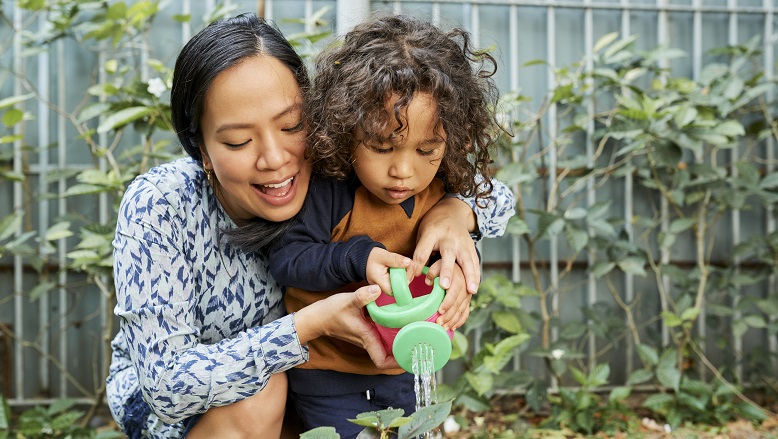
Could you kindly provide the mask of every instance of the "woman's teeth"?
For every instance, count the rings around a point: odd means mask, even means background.
[[[264,187],[273,189],[278,188],[280,188],[290,183],[293,179],[293,177],[290,177],[290,178],[280,183],[273,184],[269,184],[261,185]]]

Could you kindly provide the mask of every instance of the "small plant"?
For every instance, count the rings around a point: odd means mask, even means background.
[[[64,399],[56,401],[48,407],[37,406],[23,411],[16,419],[15,423],[11,422],[10,408],[4,398],[0,395],[0,439],[13,438],[43,439],[53,438],[86,439],[98,439],[121,438],[121,434],[115,431],[108,431],[99,433],[94,429],[77,423],[84,418],[85,413],[74,409],[75,404],[74,400]]]
[[[358,439],[387,439],[391,438],[404,439],[409,439],[417,437],[432,430],[444,422],[451,409],[451,402],[445,402],[421,408],[410,416],[404,418],[402,409],[390,409],[359,414],[356,419],[350,419],[349,421],[366,428],[358,435]],[[301,439],[339,439],[340,436],[333,427],[320,427],[301,434]]]

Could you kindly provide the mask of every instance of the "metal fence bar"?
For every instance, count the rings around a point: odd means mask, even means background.
[[[509,44],[510,64],[509,69],[511,90],[519,90],[520,86],[519,65],[519,35],[518,31],[519,21],[519,15],[518,6],[512,4],[509,8]],[[514,282],[521,282],[521,258],[520,237],[516,235],[511,235],[511,252],[512,256],[511,267],[511,277]],[[512,362],[514,370],[519,370],[521,367],[521,356],[518,350],[515,349]],[[520,159],[517,149],[512,149],[512,160],[516,162]],[[518,184],[512,188],[516,194],[519,194],[519,186]]]
[[[108,309],[106,295],[99,291],[100,323],[101,334],[107,334],[108,329],[108,312],[113,311]],[[98,196],[98,220],[101,225],[107,223],[109,217],[107,193],[101,192]],[[99,343],[97,357],[97,373],[101,373],[108,370],[107,366],[110,356],[104,349],[105,343]],[[102,43],[98,55],[98,79],[99,83],[105,83],[107,80],[107,73],[104,67],[106,60],[106,52]],[[99,148],[106,148],[108,141],[107,132],[98,134]],[[98,160],[98,169],[104,174],[107,170],[107,161],[102,154]],[[105,96],[101,94],[99,101],[105,103]],[[105,116],[101,115],[99,119],[102,124]],[[105,285],[109,281],[103,278]]]
[[[694,7],[692,29],[693,35],[692,66],[692,80],[699,81],[701,73],[703,52],[702,45],[702,13],[697,9],[703,2],[700,0],[691,0]],[[704,305],[703,304],[699,316],[695,321],[697,328],[698,335],[701,340],[706,340],[706,314]],[[697,226],[699,230],[703,230],[706,226],[706,220],[703,211],[701,210],[697,219]],[[704,381],[706,373],[704,362],[700,361],[697,365],[699,375]],[[704,160],[703,151],[695,151],[694,158],[695,162],[703,164]],[[702,342],[700,348],[704,354],[707,349],[706,343]],[[700,246],[705,246],[704,235],[703,236],[703,242],[696,244]],[[703,257],[703,254],[697,254],[696,259]],[[704,300],[704,294],[702,299]]]
[[[561,9],[582,9],[591,8],[597,10],[614,10],[619,11],[625,8],[629,11],[668,12],[686,12],[725,13],[730,11],[726,6],[704,5],[697,5],[671,4],[664,2],[660,4],[644,3],[640,4],[632,3],[625,5],[619,2],[593,2],[587,5],[581,2],[563,1],[553,1],[554,7]],[[476,5],[506,6],[511,5],[544,8],[548,6],[549,0],[493,0],[489,1],[469,0],[446,0],[446,3],[457,4],[469,3]],[[742,14],[755,14],[760,15],[770,13],[770,8],[764,7],[738,6],[736,11]],[[396,3],[429,3],[429,0],[404,0]]]
[[[39,96],[37,109],[38,145],[38,161],[43,171],[38,176],[38,233],[40,237],[44,237],[48,228],[49,216],[49,202],[47,197],[48,181],[48,169],[49,155],[48,146],[50,142],[49,130],[50,122],[50,113],[47,105],[50,99],[50,91],[49,78],[50,65],[49,48],[38,54],[37,58],[38,82],[37,86]],[[49,370],[49,361],[48,357],[50,348],[49,337],[50,328],[49,293],[47,292],[40,296],[38,303],[39,320],[38,324],[40,345],[39,368],[40,385],[43,391],[48,393],[50,389]],[[38,16],[38,29],[45,30],[47,21],[44,14]],[[39,253],[44,259],[48,251],[43,240],[39,245]],[[39,276],[39,280],[47,280],[43,276]]]
[[[658,17],[657,18],[657,41],[660,46],[668,43],[668,11],[664,8],[667,4],[667,0],[657,0]],[[660,301],[662,310],[668,310],[668,304],[666,298],[670,293],[670,280],[668,275],[661,275],[662,285],[660,295]],[[669,212],[669,205],[666,197],[661,197],[660,204],[660,213],[662,220],[660,226],[662,232],[667,233],[669,226],[667,219]],[[661,325],[662,341],[663,346],[669,345],[669,332],[667,327],[662,319]],[[670,255],[668,249],[662,248],[660,251],[660,261],[663,266],[670,262]],[[669,62],[665,57],[661,57],[659,61],[660,68],[669,68]]]
[[[634,214],[634,202],[633,172],[627,172],[624,177],[624,230],[631,244],[633,241],[633,234],[632,221]],[[621,39],[629,38],[631,30],[630,12],[627,8],[629,4],[628,0],[620,0],[622,6],[620,31]],[[628,375],[634,370],[634,357],[635,343],[633,337],[627,337],[626,341],[625,358],[625,368]],[[623,276],[624,282],[624,291],[626,304],[629,306],[634,302],[634,275],[629,272],[624,272]],[[622,93],[629,94],[629,88],[623,86]]]
[[[552,0],[548,0],[546,8],[547,18],[547,27],[546,31],[547,51],[546,59],[549,65],[547,76],[547,87],[551,87],[556,83],[554,68],[556,64],[556,11],[555,4]],[[555,190],[557,175],[557,166],[556,131],[558,127],[557,120],[557,105],[553,103],[549,106],[548,115],[549,136],[548,143],[548,181],[549,190]],[[559,317],[560,294],[558,282],[559,273],[558,262],[558,240],[556,235],[549,238],[550,281],[549,289],[551,300],[551,307],[550,312],[552,316]],[[552,345],[558,338],[559,331],[557,326],[551,326],[549,340]],[[552,210],[557,202],[556,197],[553,193],[549,193],[547,210]],[[559,384],[556,377],[552,377],[550,391],[557,391]]]
[[[22,343],[24,339],[23,297],[23,263],[21,255],[14,255],[14,326],[16,337],[14,346],[15,364],[14,378],[15,382],[15,400],[24,399],[23,374],[23,350]],[[14,10],[13,23],[14,28],[13,43],[13,71],[23,73],[23,60],[21,54],[22,49],[21,38],[21,32],[23,24],[23,10],[17,6]],[[13,167],[16,174],[21,175],[23,171],[22,142],[23,128],[22,124],[16,124],[13,131],[15,136],[19,136],[19,140],[13,141]],[[15,215],[23,212],[24,206],[22,182],[14,181],[13,186],[13,208]],[[22,81],[18,75],[14,80],[14,95],[22,95]],[[20,221],[15,232],[16,237],[22,236],[23,230],[22,223]],[[24,103],[18,105],[23,109]]]
[[[593,80],[591,76],[587,76],[585,80],[587,88],[587,109],[588,119],[585,129],[585,137],[587,164],[588,169],[594,169],[594,150],[593,146],[594,138],[594,116],[595,112],[593,90]],[[593,57],[594,37],[593,12],[592,8],[585,8],[584,13],[584,50],[586,62],[585,67],[586,72],[591,72],[593,68]],[[587,306],[591,307],[597,302],[597,286],[595,277],[593,273],[587,272]],[[597,345],[596,336],[593,331],[588,331],[588,363],[590,371],[596,366],[596,349]],[[589,209],[596,203],[596,196],[593,177],[586,180],[586,204]],[[587,252],[587,263],[589,267],[594,265],[594,257],[592,252]],[[587,235],[592,236],[592,230],[587,226]],[[592,0],[584,0],[584,4],[589,4]]]
[[[57,278],[58,285],[59,349],[59,362],[67,371],[68,347],[67,332],[68,328],[67,321],[67,291],[66,287],[67,281],[67,270],[60,269]],[[67,134],[66,130],[67,122],[64,115],[61,111],[57,118],[58,169],[63,169],[67,168]],[[66,179],[62,175],[58,180],[58,215],[63,218],[67,213],[67,200],[62,195],[67,189]],[[57,77],[57,89],[58,93],[57,104],[59,108],[67,108],[65,75],[60,73]],[[65,41],[61,38],[57,43],[57,72],[66,72],[65,53]],[[61,238],[58,242],[58,256],[60,267],[65,265],[67,250],[67,238]],[[67,396],[67,382],[65,373],[59,373],[59,396],[63,398]]]
[[[765,77],[767,81],[773,81],[775,70],[775,50],[776,36],[774,33],[774,7],[773,0],[763,0],[764,9],[767,11],[765,15],[764,36],[764,67]],[[773,136],[769,136],[766,140],[766,168],[767,172],[773,172],[775,169],[775,142]],[[769,342],[768,340],[769,351],[772,355],[774,365],[778,363],[775,354],[778,354],[778,334],[773,334],[771,337],[768,333]],[[776,222],[773,208],[768,208],[766,214],[767,235],[776,231]],[[768,281],[768,287],[765,294],[767,296],[776,291],[777,284],[775,275],[771,275]],[[773,315],[769,317],[771,322],[778,320],[778,316]],[[768,96],[771,101],[775,93],[770,91]]]
[[[743,348],[743,338],[733,333],[733,345],[735,351],[736,361],[735,374],[737,382],[743,383],[743,368],[742,364]],[[739,209],[733,209],[731,216],[731,226],[732,242],[733,250],[741,241],[741,218]],[[737,12],[730,12],[728,15],[728,45],[734,45],[738,44],[738,16]],[[732,165],[730,170],[734,179],[738,177],[738,169],[735,165],[739,158],[739,152],[738,148],[731,148],[731,155]],[[738,297],[733,297],[733,311],[734,309],[733,321],[737,321],[741,319],[742,314],[738,308],[739,301]],[[736,275],[740,273],[740,258],[733,253],[732,262],[735,267]],[[737,0],[727,0],[728,8],[732,10],[736,8]]]
[[[191,37],[191,29],[190,20],[186,20],[181,23],[181,36],[182,42],[187,42]],[[187,15],[191,14],[191,5],[190,0],[183,0],[181,3],[181,15]]]

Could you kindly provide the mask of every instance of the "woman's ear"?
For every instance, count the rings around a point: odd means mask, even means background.
[[[213,170],[212,162],[211,161],[204,146],[201,145],[199,148],[201,153],[203,168],[209,170]]]

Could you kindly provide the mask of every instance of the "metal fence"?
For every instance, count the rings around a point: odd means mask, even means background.
[[[626,0],[532,1],[501,0],[489,1],[277,1],[265,1],[265,16],[276,21],[284,33],[304,31],[305,25],[284,21],[288,18],[310,17],[324,6],[334,7],[324,17],[338,26],[338,33],[347,28],[347,20],[359,19],[370,11],[404,12],[427,18],[443,27],[461,25],[473,34],[476,46],[493,46],[500,62],[496,81],[503,92],[520,89],[539,102],[554,82],[553,74],[519,68],[530,60],[541,59],[552,65],[564,65],[589,54],[596,40],[609,32],[640,36],[635,43],[642,49],[664,44],[687,51],[689,58],[669,60],[664,64],[676,74],[698,79],[710,48],[742,43],[756,35],[765,35],[764,58],[765,74],[771,79],[774,74],[775,7],[772,0],[663,0],[639,2]],[[27,175],[26,182],[0,178],[0,218],[20,208],[35,213],[16,229],[17,236],[30,229],[44,234],[57,218],[85,216],[107,222],[112,205],[107,196],[73,199],[60,197],[73,175],[62,171],[92,168],[91,156],[63,114],[54,112],[47,102],[62,108],[72,108],[85,95],[83,86],[93,71],[107,60],[102,57],[93,58],[65,40],[57,41],[52,47],[31,55],[22,52],[19,29],[31,31],[46,25],[44,17],[33,18],[9,1],[1,4],[7,21],[0,28],[0,45],[12,46],[1,54],[0,91],[2,96],[21,95],[33,88],[41,99],[24,109],[35,118],[17,126],[13,134],[22,135],[0,158],[15,175]],[[94,287],[85,288],[84,277],[64,269],[64,262],[34,270],[19,257],[0,257],[0,324],[11,330],[0,334],[0,391],[15,405],[44,402],[61,397],[82,398],[86,403],[101,385],[109,355],[103,338],[115,324],[106,310],[107,296]],[[592,260],[582,261],[568,285],[555,285],[560,264],[559,243],[552,239],[549,246],[542,250],[550,271],[548,281],[553,289],[566,292],[564,302],[557,293],[550,306],[568,320],[585,319],[578,309],[600,301],[600,284],[586,271]],[[217,1],[183,1],[170,3],[156,20],[170,24],[156,26],[141,56],[158,58],[170,65],[180,47],[196,30],[188,23],[177,23],[170,18],[178,13],[201,17],[218,5]],[[527,272],[521,256],[527,251],[518,238],[507,237],[482,244],[485,272],[502,272],[519,281]],[[624,217],[628,233],[631,218],[641,209],[631,175],[627,175],[612,188],[587,188],[586,203],[591,206],[600,197],[615,197],[613,216]],[[746,237],[775,231],[775,213],[763,210],[746,216],[735,210],[722,233],[733,247]],[[778,341],[764,333],[749,333],[749,340],[735,339],[738,355],[754,344],[778,353]],[[633,300],[637,290],[651,291],[651,287],[625,273],[620,286],[626,301]],[[629,344],[624,351],[613,355],[610,363],[622,365],[621,380],[633,369],[634,352]],[[73,244],[66,236],[57,241],[57,260],[64,261]],[[32,300],[31,296],[42,282],[54,282],[57,288]],[[540,365],[516,353],[514,367],[536,368]],[[774,145],[769,141],[765,148],[769,172],[775,164]],[[256,11],[258,1],[231,1],[241,10]],[[596,355],[597,341],[592,334],[587,353],[592,362]],[[664,263],[679,256],[664,252],[659,256]],[[552,177],[558,158],[548,156]],[[707,331],[702,318],[698,335],[705,337]],[[38,196],[33,203],[26,194]],[[24,73],[15,77],[9,70]],[[774,279],[767,288],[774,291]]]

